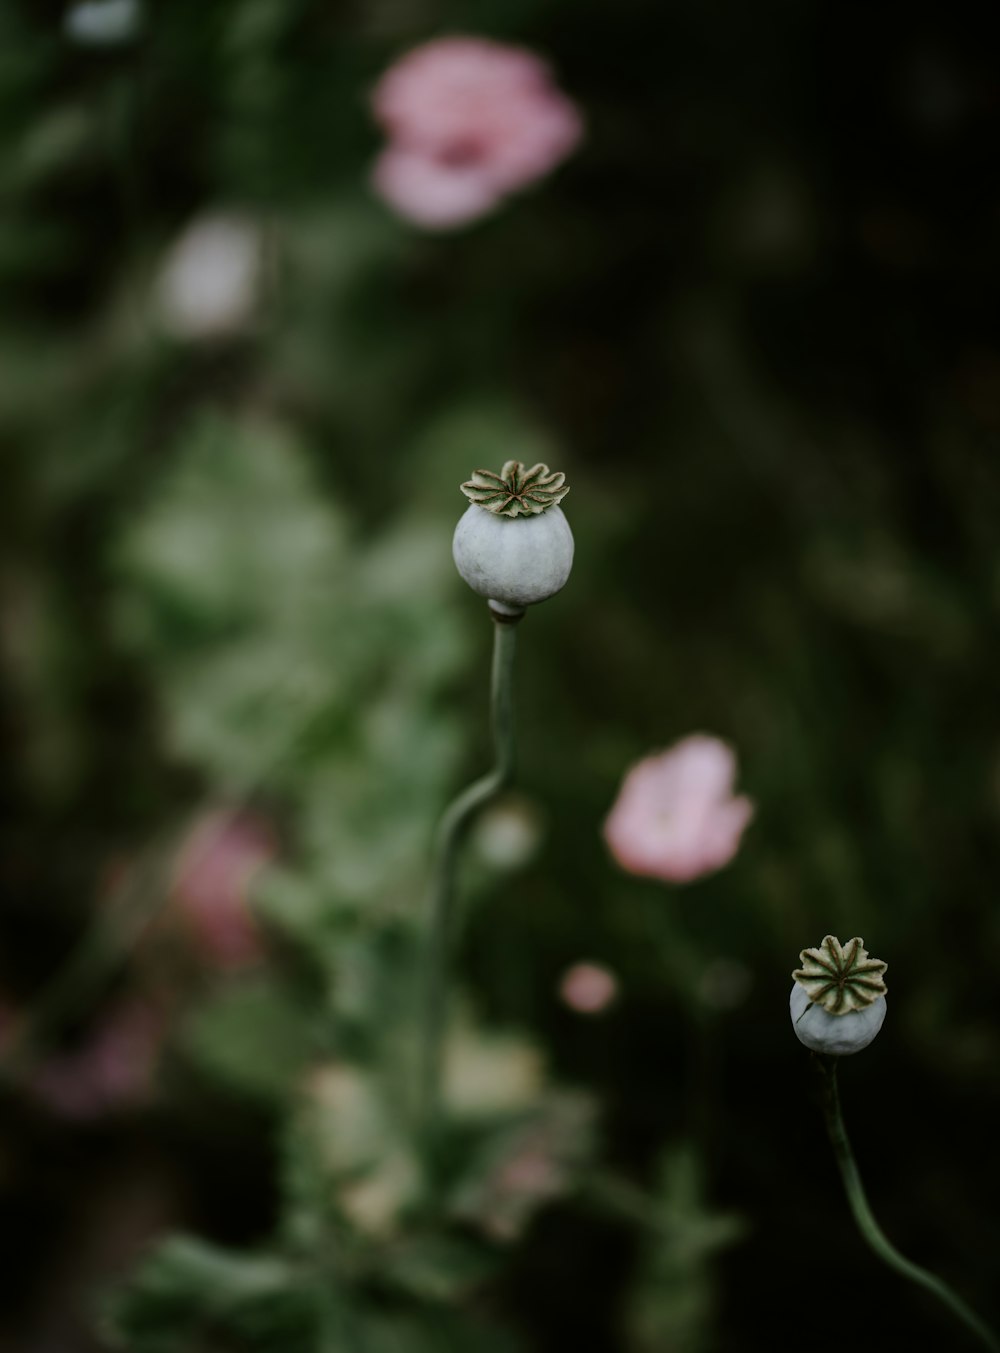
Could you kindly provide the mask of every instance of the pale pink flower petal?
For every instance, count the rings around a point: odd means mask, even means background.
[[[618,863],[629,872],[675,882],[688,882],[721,868],[732,860],[755,810],[749,799],[732,795],[737,763],[732,749],[718,739],[696,733],[663,752],[643,759],[628,772],[604,828],[606,842]]]
[[[455,35],[432,40],[408,52],[386,71],[372,93],[372,105],[377,119],[391,135],[439,144],[454,134],[460,113],[473,118],[484,109],[489,112],[498,100],[515,91],[533,92],[546,89],[552,81],[549,65],[534,52],[480,37]]]
[[[499,193],[487,177],[468,166],[450,166],[406,149],[391,146],[382,152],[373,170],[372,182],[382,199],[402,216],[417,224],[431,228],[446,228],[462,225],[486,215],[499,202]]]
[[[228,970],[255,964],[263,954],[262,936],[249,908],[248,890],[254,876],[277,852],[273,833],[266,823],[248,815],[223,811],[210,813],[193,829],[180,854],[173,892],[177,907],[196,946],[208,961]]]
[[[564,1003],[573,1010],[582,1014],[600,1014],[614,1002],[618,992],[618,982],[614,973],[601,965],[589,962],[580,962],[569,968],[559,982],[559,994]]]
[[[491,210],[506,195],[546,175],[574,149],[582,134],[582,119],[575,105],[554,85],[547,63],[529,51],[485,39],[453,36],[432,41],[406,54],[383,76],[372,94],[373,112],[390,137],[390,145],[376,169],[373,183],[390,206],[419,224],[441,227],[463,223]]]

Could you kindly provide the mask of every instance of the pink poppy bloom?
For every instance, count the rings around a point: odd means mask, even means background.
[[[736,762],[733,750],[718,738],[695,733],[663,752],[643,759],[628,771],[604,828],[605,839],[616,861],[629,872],[673,882],[688,882],[718,870],[730,862],[738,850],[743,831],[752,819],[754,808],[749,798],[733,796]]]
[[[270,827],[258,818],[222,810],[208,814],[194,827],[181,851],[174,884],[174,898],[188,932],[205,959],[219,967],[232,970],[254,964],[263,956],[263,939],[249,908],[249,887],[255,875],[276,854],[276,843]]]
[[[581,962],[569,968],[564,974],[559,984],[559,996],[570,1009],[582,1014],[600,1014],[615,1001],[618,990],[618,979],[609,969],[595,963]]]
[[[375,166],[372,182],[382,198],[403,216],[421,225],[439,229],[462,224],[490,212],[507,195],[545,176],[573,150],[582,135],[582,120],[576,106],[554,85],[548,63],[530,51],[475,37],[450,37],[434,40],[409,52],[384,74],[372,94],[374,115],[389,135],[389,144]]]

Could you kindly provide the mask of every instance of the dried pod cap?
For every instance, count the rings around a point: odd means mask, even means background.
[[[519,461],[508,461],[499,474],[479,470],[461,487],[471,504],[456,526],[452,551],[458,571],[474,591],[503,608],[518,612],[555,594],[565,585],[571,571],[574,548],[572,532],[558,502],[568,493],[564,474],[551,472],[544,463],[525,469]]]
[[[801,967],[793,972],[794,982],[790,996],[790,1012],[794,1030],[801,1043],[815,1051],[836,1056],[850,1055],[868,1046],[879,1032],[886,1014],[885,985],[882,977],[888,966],[883,962],[870,958],[859,936],[842,945],[835,936],[826,936],[820,948],[803,950],[800,956]]]
[[[462,491],[471,502],[497,515],[510,517],[539,515],[559,503],[569,491],[563,472],[551,472],[546,464],[538,463],[529,469],[515,459],[505,463],[499,474],[484,470],[475,471],[470,480],[461,485]]]
[[[886,993],[887,987],[882,978],[888,965],[869,956],[860,937],[853,938],[843,946],[835,936],[827,935],[819,948],[804,949],[800,954],[801,967],[793,971],[792,976],[805,990],[810,1001],[835,1016],[863,1010]]]

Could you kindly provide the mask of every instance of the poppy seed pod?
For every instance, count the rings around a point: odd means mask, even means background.
[[[794,983],[790,996],[790,1013],[794,1031],[800,1042],[814,1051],[834,1056],[850,1055],[868,1046],[879,1032],[886,1014],[885,985],[882,976],[888,967],[884,962],[870,958],[859,936],[842,945],[835,936],[826,936],[820,948],[803,950],[800,956],[801,967],[793,972]]]
[[[796,983],[792,988],[790,996],[790,1014],[795,1033],[800,1042],[813,1051],[839,1056],[850,1055],[868,1046],[878,1034],[886,1014],[886,999],[881,997],[863,1011],[850,1012],[843,1016],[831,1016],[821,1007],[811,1003],[805,990]]]
[[[573,535],[558,502],[568,491],[563,474],[550,472],[543,463],[527,469],[518,461],[507,461],[500,474],[478,470],[462,488],[471,503],[455,529],[452,553],[459,573],[475,592],[514,614],[557,593],[565,585],[571,571],[574,549]]]

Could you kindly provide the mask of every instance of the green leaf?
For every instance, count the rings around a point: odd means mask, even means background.
[[[228,1335],[239,1349],[252,1353],[315,1353],[320,1317],[318,1294],[282,1257],[231,1252],[190,1236],[178,1235],[164,1241],[142,1261],[130,1278],[106,1299],[100,1320],[101,1332],[113,1348],[135,1353],[197,1353],[220,1348],[219,1339]]]
[[[272,627],[295,631],[302,620],[318,610],[327,594],[343,585],[347,541],[343,522],[327,500],[320,494],[303,451],[285,430],[265,423],[235,422],[210,414],[190,425],[152,504],[135,522],[119,553],[120,567],[145,592],[141,637],[156,646],[205,634],[230,635],[266,621]]]
[[[395,1287],[423,1300],[434,1302],[454,1302],[463,1298],[495,1272],[498,1263],[496,1255],[469,1241],[443,1235],[411,1237],[385,1252],[380,1267],[380,1277]]]
[[[588,1095],[555,1090],[542,1098],[533,1110],[503,1128],[484,1135],[454,1187],[450,1201],[452,1214],[476,1226],[493,1240],[507,1242],[518,1240],[541,1207],[573,1191],[581,1171],[593,1156],[596,1144],[595,1107]]]
[[[181,1031],[180,1048],[199,1070],[231,1092],[267,1102],[279,1101],[289,1094],[305,1070],[314,1051],[313,1011],[304,1006],[295,992],[275,979],[260,977],[226,984],[195,1009]]]
[[[305,1084],[293,1118],[288,1125],[283,1142],[283,1187],[287,1223],[291,1234],[307,1230],[319,1214],[336,1215],[336,1221],[361,1236],[385,1239],[396,1235],[403,1218],[420,1195],[422,1184],[419,1161],[400,1116],[394,1110],[382,1079],[367,1068],[344,1061],[332,1061],[315,1068]]]
[[[694,1147],[682,1146],[666,1151],[660,1161],[658,1184],[649,1214],[655,1225],[647,1232],[648,1238],[627,1303],[627,1321],[635,1353],[660,1353],[667,1347],[675,1353],[700,1353],[713,1347],[712,1317],[716,1304],[716,1285],[712,1262],[717,1253],[743,1238],[746,1226],[739,1216],[714,1212],[707,1203],[701,1162]]]
[[[461,752],[458,718],[444,698],[469,641],[442,601],[456,583],[448,546],[452,523],[405,518],[373,539],[351,540],[303,448],[281,427],[214,416],[198,419],[186,429],[151,503],[137,515],[116,556],[122,586],[117,621],[123,640],[149,661],[163,707],[166,739],[175,757],[199,767],[216,793],[238,801],[264,785],[295,814],[297,846],[317,889],[316,921],[323,925],[331,909],[379,907],[383,915],[414,917],[414,881],[424,875],[428,839],[454,779]]]

